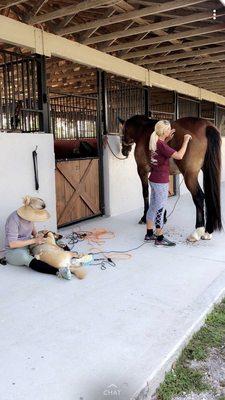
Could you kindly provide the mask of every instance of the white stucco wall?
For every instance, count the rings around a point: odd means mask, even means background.
[[[142,189],[140,180],[137,171],[136,163],[133,154],[133,148],[128,158],[124,160],[117,160],[111,152],[107,144],[104,151],[104,171],[105,213],[112,216],[127,212],[138,208],[143,207]],[[119,136],[112,136],[108,136],[109,143],[114,153],[123,159],[123,155],[120,152],[120,140]]]
[[[4,228],[5,220],[10,213],[21,206],[24,195],[30,195],[42,198],[46,201],[47,207],[51,215],[51,219],[44,223],[39,223],[35,225],[41,229],[46,228],[56,230],[56,211],[55,188],[55,165],[53,141],[53,137],[51,134],[11,133],[0,133],[0,191],[1,195],[0,206],[0,250],[3,246]],[[38,154],[38,161],[39,183],[40,187],[37,192],[35,189],[32,151],[38,146],[37,152]]]

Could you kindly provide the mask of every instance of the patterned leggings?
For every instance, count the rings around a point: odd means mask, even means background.
[[[168,183],[156,183],[150,182],[151,194],[150,201],[150,205],[147,214],[147,220],[152,220],[155,224],[156,228],[162,228],[164,224],[163,219],[163,211],[167,203],[168,195],[168,191],[169,187]]]

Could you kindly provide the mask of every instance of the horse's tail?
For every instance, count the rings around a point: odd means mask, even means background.
[[[212,233],[215,230],[222,230],[221,211],[221,200],[220,196],[221,182],[221,136],[219,132],[213,125],[206,126],[206,136],[208,141],[207,150],[205,156],[203,168],[203,172],[204,176],[203,182],[205,195],[206,211],[206,229],[208,233]]]

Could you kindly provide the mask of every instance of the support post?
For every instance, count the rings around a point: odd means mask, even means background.
[[[103,84],[104,79],[103,78],[103,71],[97,70],[96,74],[97,84],[97,120],[96,122],[98,150],[99,154],[99,190],[100,206],[100,210],[103,216],[105,213],[104,188],[104,179],[103,156],[103,136],[107,133],[106,126],[106,121],[107,123],[105,112],[105,106],[106,108],[105,100],[107,100],[105,97],[105,87]]]
[[[50,129],[49,108],[46,80],[46,69],[45,56],[40,55],[36,54],[37,76],[38,98],[38,106],[39,110],[41,110],[39,117],[39,130],[44,132],[46,133],[50,133]]]
[[[151,118],[150,103],[150,88],[149,88],[145,86],[144,89],[144,99],[145,115],[150,118]]]
[[[175,120],[179,119],[179,97],[177,92],[174,92],[174,98],[175,114]]]

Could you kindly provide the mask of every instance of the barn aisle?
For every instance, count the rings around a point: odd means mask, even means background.
[[[40,399],[45,400],[101,400],[107,398],[116,398],[120,400],[143,399],[147,392],[151,393],[162,377],[164,370],[170,366],[177,352],[192,332],[197,328],[212,305],[225,292],[225,270],[224,233],[216,234],[211,242],[202,241],[194,245],[186,244],[185,239],[193,226],[194,212],[189,195],[183,195],[180,200],[174,213],[167,226],[171,235],[178,243],[175,249],[156,249],[153,244],[146,244],[133,253],[131,260],[117,261],[117,266],[101,270],[99,266],[87,267],[88,276],[84,281],[66,281],[38,274],[25,268],[8,266],[0,268],[1,289],[0,320],[1,365],[0,370],[0,398],[10,400]],[[141,243],[145,228],[136,223],[140,215],[140,210],[111,218],[98,218],[61,230],[64,234],[78,229],[91,230],[95,228],[105,228],[115,232],[115,238],[105,242],[103,248],[119,250],[134,248]],[[77,251],[89,251],[90,245],[84,242],[77,247]],[[168,208],[172,209],[174,199],[170,199]],[[223,203],[225,200],[225,187],[223,187]]]

